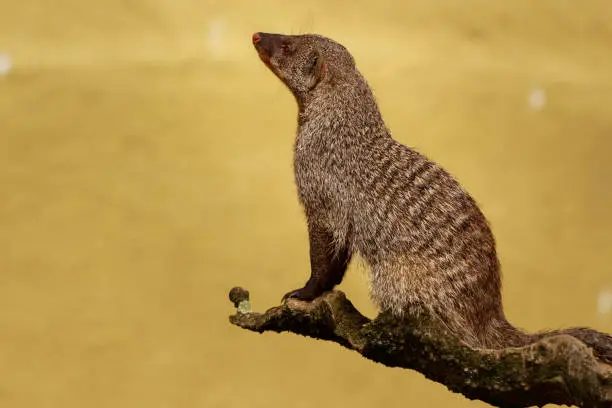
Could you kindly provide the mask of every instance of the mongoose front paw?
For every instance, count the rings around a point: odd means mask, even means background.
[[[281,302],[284,303],[288,298],[293,298],[304,301],[311,301],[318,297],[322,292],[322,291],[314,289],[311,287],[306,286],[300,289],[294,290],[284,295]]]

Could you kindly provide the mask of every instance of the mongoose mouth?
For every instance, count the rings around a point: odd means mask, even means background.
[[[270,56],[266,53],[259,50],[258,51],[258,55],[260,59],[268,68],[272,69],[271,61],[270,60]]]

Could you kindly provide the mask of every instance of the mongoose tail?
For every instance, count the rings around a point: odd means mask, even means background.
[[[493,337],[497,339],[496,343],[490,348],[518,347],[525,346],[550,336],[561,335],[569,335],[581,341],[593,349],[595,355],[602,361],[612,364],[612,336],[587,327],[576,327],[564,329],[550,330],[542,331],[534,333],[527,333],[513,326],[508,322],[504,320]]]

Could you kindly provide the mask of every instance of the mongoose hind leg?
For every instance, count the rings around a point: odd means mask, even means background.
[[[311,275],[304,287],[292,291],[284,295],[282,300],[284,301],[289,298],[294,298],[305,301],[310,301],[316,298],[325,292],[331,290],[337,285],[341,283],[352,255],[348,248],[344,247],[340,248],[334,243],[333,236],[326,228],[315,222],[309,222],[310,261],[311,267]]]

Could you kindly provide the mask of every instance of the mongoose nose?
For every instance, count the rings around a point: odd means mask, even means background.
[[[254,33],[252,36],[252,40],[253,44],[254,44],[258,43],[261,39],[261,37],[259,33]]]

